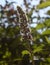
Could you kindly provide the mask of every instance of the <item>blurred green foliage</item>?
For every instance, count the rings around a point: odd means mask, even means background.
[[[19,16],[17,14],[17,8],[15,11],[14,8],[11,8],[12,3],[10,4],[11,3],[8,4],[6,0],[6,3],[4,7],[1,5],[0,6],[1,11],[0,12],[0,65],[30,65],[28,64],[32,65],[36,65],[37,57],[39,61],[38,60],[39,64],[37,62],[37,65],[50,65],[50,19],[44,17],[44,21],[37,23],[37,26],[35,27],[30,27],[32,36],[34,38],[32,39],[33,41],[31,45],[29,41],[28,43],[27,36],[26,39],[23,40],[22,34],[21,36],[20,33],[21,29],[19,25],[20,25],[19,20]],[[28,20],[28,22],[31,26],[31,24],[32,22],[33,24],[33,19],[36,17],[32,18],[32,15],[34,11],[35,10],[38,14],[38,11],[34,8],[36,7],[29,8],[30,5],[31,7],[31,1],[29,5],[26,0],[22,0],[26,3],[24,5],[26,9],[25,14],[26,12],[25,18],[26,16],[27,15],[29,22]],[[42,1],[42,4],[40,1],[39,5],[36,6],[38,10],[39,10],[46,7],[50,6],[50,0],[44,1],[46,2]],[[50,15],[50,9],[46,14]],[[41,20],[41,18],[39,17],[40,22]],[[23,24],[24,22],[25,21],[27,20],[23,20]],[[31,22],[30,24],[29,20],[30,22],[31,20]],[[27,24],[27,21],[26,23],[24,24]],[[33,58],[36,57],[35,59]],[[30,12],[29,10],[30,8]],[[23,17],[22,19],[24,19]],[[41,33],[40,31],[41,29]],[[27,32],[29,32],[28,30]],[[22,16],[22,13],[21,14]],[[37,18],[38,20],[38,17]],[[6,25],[7,24],[9,25]]]

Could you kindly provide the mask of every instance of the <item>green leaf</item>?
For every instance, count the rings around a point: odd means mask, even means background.
[[[41,23],[37,24],[36,29],[39,30],[37,29],[42,29],[46,27],[50,27],[50,19],[45,20],[43,23]]]
[[[45,36],[46,40],[48,43],[49,45],[50,43],[50,41],[47,36]]]
[[[50,15],[50,9],[48,12],[47,10],[47,14]]]
[[[48,30],[44,30],[46,31],[42,32],[42,35],[48,35],[49,34],[50,36],[50,30],[46,29]]]
[[[37,30],[40,29],[44,28],[46,26],[42,23],[39,23],[36,27]]]
[[[50,1],[45,1],[47,2],[43,2],[43,3],[38,5],[37,8],[40,9],[50,6]]]
[[[50,63],[50,57],[48,58],[45,59]]]
[[[33,53],[40,52],[43,50],[44,45],[43,44],[37,47],[36,45],[34,48]]]
[[[44,21],[44,24],[48,27],[50,27],[50,19],[48,19]]]
[[[14,59],[14,61],[21,61],[23,59],[21,58],[18,58]]]
[[[25,54],[29,54],[31,53],[27,50],[23,50],[22,53],[23,57]]]
[[[50,0],[46,0],[46,1],[50,1]]]
[[[8,51],[7,50],[4,56],[3,54],[3,58],[6,58],[11,56],[11,53]]]

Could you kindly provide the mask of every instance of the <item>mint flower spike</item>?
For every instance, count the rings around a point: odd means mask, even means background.
[[[27,43],[28,41],[31,45],[33,43],[33,39],[31,34],[31,30],[29,24],[29,22],[25,13],[20,6],[17,6],[17,11],[19,20],[20,26],[19,24],[20,29],[20,33],[23,38],[23,40],[27,40]]]

